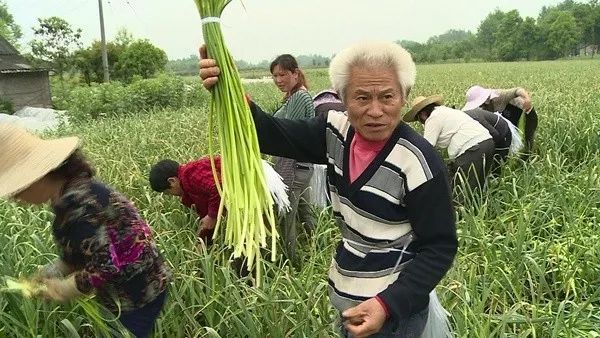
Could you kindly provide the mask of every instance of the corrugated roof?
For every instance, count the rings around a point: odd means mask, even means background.
[[[27,72],[46,71],[46,69],[42,69],[31,66],[25,58],[19,54],[19,53],[4,37],[0,36],[0,73]]]
[[[0,55],[19,55],[19,53],[4,37],[0,36]]]
[[[9,70],[32,70],[35,68],[28,64],[26,59],[19,55],[0,55],[0,71]]]

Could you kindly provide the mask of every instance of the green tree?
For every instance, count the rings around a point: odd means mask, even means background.
[[[100,83],[104,82],[104,77],[102,55],[102,49],[100,41],[95,41],[87,48],[78,50],[74,56],[74,63],[83,80],[89,85],[93,82]],[[107,50],[109,73],[114,73],[115,66],[118,62],[122,53],[126,47],[115,42],[107,42]]]
[[[166,53],[161,49],[153,45],[147,40],[138,40],[129,44],[121,54],[118,61],[115,66],[115,78],[129,83],[135,76],[139,76],[143,78],[148,78],[153,76],[157,73],[163,71],[168,61]]]
[[[426,44],[422,44],[414,41],[406,40],[396,41],[396,43],[400,45],[408,51],[410,52],[415,62],[431,62],[428,59],[427,47]]]
[[[479,45],[483,49],[487,59],[492,60],[497,60],[497,50],[496,46],[497,40],[497,34],[499,30],[503,20],[505,13],[497,9],[488,15],[481,23],[478,28],[477,35],[477,40]]]
[[[100,83],[104,81],[104,73],[102,61],[102,47],[100,41],[95,41],[88,47],[77,51],[74,56],[74,63],[83,80],[89,85],[93,82]],[[133,36],[124,28],[120,28],[113,40],[106,44],[107,50],[108,63],[109,73],[114,74],[115,67],[119,60],[121,55],[134,40]],[[195,66],[197,70],[197,61]]]
[[[446,60],[451,59],[468,59],[472,57],[475,38],[474,34],[468,31],[451,29],[440,35],[429,38],[426,44],[427,53],[429,56],[425,59],[430,59],[429,61]]]
[[[65,71],[71,68],[72,64],[72,58],[74,50],[81,47],[81,29],[74,30],[68,22],[61,18],[57,17],[50,17],[43,19],[38,19],[39,26],[33,28],[36,39],[30,42],[32,53],[35,57],[44,61],[57,73],[62,81],[63,77]]]
[[[180,75],[198,75],[198,64],[199,60],[198,55],[193,54],[185,58],[174,60],[169,60],[166,66],[166,70],[174,73]],[[238,69],[244,69],[252,67],[250,64],[242,60],[236,60],[235,62]]]
[[[473,33],[469,32],[470,31],[458,30],[451,29],[440,35],[434,36],[428,39],[427,44],[438,43],[448,43],[459,42],[473,38]]]
[[[595,14],[593,9],[592,4],[579,3],[574,5],[570,12],[571,12],[576,19],[576,23],[579,29],[578,29],[581,34],[580,39],[579,47],[584,48],[590,45],[594,44],[594,28],[595,20],[594,16]]]
[[[20,26],[15,23],[13,16],[9,13],[7,5],[4,1],[0,1],[0,36],[4,37],[8,41],[16,48],[19,48],[18,40],[22,37],[22,32]]]
[[[419,49],[420,48],[422,48],[423,44],[420,43],[415,41],[407,40],[402,40],[400,41],[396,41],[396,43],[400,45],[407,50],[412,52]]]
[[[597,0],[591,0],[590,3],[593,21],[591,32],[591,43],[594,47],[592,51],[592,58],[595,51],[597,53],[600,47],[600,5]]]
[[[543,28],[545,34],[548,35],[552,24],[556,19],[559,12],[567,12],[572,14],[574,18],[579,32],[577,45],[573,49],[572,54],[578,54],[580,49],[590,46],[596,47],[599,43],[599,38],[597,33],[600,28],[600,23],[598,17],[600,10],[597,0],[592,0],[587,3],[581,3],[570,0],[566,0],[554,7],[548,7],[543,9],[538,20]],[[556,51],[553,49],[546,51],[551,57],[556,57]],[[593,54],[596,48],[592,48]],[[583,50],[587,53],[587,49]]]
[[[445,61],[451,58],[452,58],[450,44],[444,43],[436,43],[429,45],[428,52],[427,51],[428,56],[427,58],[431,61]]]
[[[119,46],[126,47],[130,45],[134,40],[134,39],[133,35],[125,28],[123,27],[118,30],[116,35],[114,39],[114,44]]]
[[[523,52],[521,56],[528,60],[533,60],[541,58],[542,54],[543,54],[542,50],[544,47],[541,39],[541,35],[540,30],[536,23],[535,19],[530,17],[526,17],[521,26],[521,37]]]
[[[594,43],[594,13],[593,8],[595,4],[592,0],[590,3],[579,3],[572,0],[566,0],[553,8],[558,11],[565,11],[571,13],[576,19],[577,26],[581,34],[577,47],[583,48]]]
[[[525,44],[523,40],[523,32],[522,30],[523,20],[517,10],[513,10],[504,14],[500,22],[494,35],[495,39],[495,47],[496,54],[501,61],[514,61],[524,57]]]
[[[460,41],[454,43],[453,46],[452,52],[455,58],[464,60],[468,62],[473,58],[481,57],[478,49],[475,35],[472,35],[470,38]]]
[[[295,56],[296,59],[298,63],[301,68],[306,67],[316,67],[324,65],[326,62],[327,57],[315,54],[311,54],[313,55],[299,55]]]
[[[539,22],[542,34],[547,48],[546,52],[546,56],[550,58],[556,58],[569,55],[578,45],[581,37],[581,32],[572,13],[566,11],[554,10],[547,13]]]

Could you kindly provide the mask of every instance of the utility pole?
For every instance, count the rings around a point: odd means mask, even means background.
[[[98,0],[99,12],[100,23],[101,35],[102,59],[104,76],[104,81],[105,83],[110,81],[108,65],[108,61],[106,41],[105,34],[104,23],[102,3],[102,0]]]

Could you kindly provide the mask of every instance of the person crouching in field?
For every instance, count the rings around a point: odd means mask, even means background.
[[[513,142],[520,142],[519,134],[514,132],[515,140],[513,140],[513,130],[510,126],[510,121],[506,120],[500,113],[493,113],[480,108],[470,109],[464,112],[478,122],[485,128],[486,128],[491,135],[495,145],[494,161],[492,165],[492,171],[494,175],[499,176],[501,172],[502,166],[512,149]]]
[[[475,85],[468,89],[466,95],[467,102],[462,110],[467,111],[476,108],[481,108],[491,112],[498,112],[515,126],[519,127],[524,134],[524,142],[523,159],[527,159],[533,150],[534,144],[534,137],[538,124],[538,116],[532,104],[531,98],[528,92],[524,89],[519,87],[508,89],[491,89]],[[522,125],[519,124],[522,120]]]
[[[180,197],[182,204],[195,210],[201,220],[197,232],[197,237],[207,245],[212,245],[214,232],[217,223],[217,219],[221,198],[217,188],[211,166],[210,157],[204,157],[197,160],[182,164],[170,159],[165,159],[158,162],[151,168],[149,175],[150,186],[154,191]],[[282,179],[268,163],[263,160],[263,167],[268,187],[280,213],[289,212],[290,202],[286,194],[287,188]],[[248,275],[247,267],[243,258],[233,259],[232,265],[238,276],[243,277]],[[218,179],[221,180],[221,164],[219,156],[214,156],[215,165]]]
[[[208,245],[212,244],[212,240],[217,221],[218,212],[221,200],[214,178],[209,157],[204,157],[197,160],[182,164],[170,159],[165,159],[158,162],[151,168],[149,175],[149,182],[152,189],[157,192],[180,197],[182,204],[195,210],[201,220],[196,235]],[[283,182],[281,178],[269,164],[263,160],[263,168],[268,187],[280,213],[288,211],[290,207],[290,202],[286,193],[287,187]],[[218,179],[221,180],[221,164],[219,156],[214,156],[214,160]]]
[[[495,149],[495,145],[491,135],[483,126],[463,112],[443,105],[443,98],[440,94],[427,97],[420,96],[414,99],[411,108],[408,113],[404,115],[404,121],[409,122],[418,121],[424,124],[424,138],[432,145],[438,148],[447,149],[449,158],[452,162],[451,172],[457,184],[456,178],[463,176],[472,191],[480,190],[484,188],[486,178],[490,171]]]
[[[182,164],[170,159],[161,160],[152,167],[149,174],[149,180],[151,188],[157,192],[180,197],[182,205],[194,209],[200,218],[200,223],[197,232],[197,237],[202,240],[208,245],[212,244],[212,239],[217,220],[221,198],[216,186],[209,157],[204,157],[188,163]],[[220,180],[220,157],[215,156],[214,160],[219,180]]]
[[[24,203],[36,205],[49,204],[55,216],[52,228],[55,242],[61,257],[40,269],[33,279],[46,286],[37,296],[63,302],[92,293],[100,303],[116,315],[120,312],[119,320],[135,337],[148,337],[165,302],[170,274],[152,238],[150,229],[131,202],[117,191],[94,178],[94,171],[80,150],[80,140],[75,137],[47,140],[41,139],[18,127],[4,124],[0,126],[0,198],[10,198]]]

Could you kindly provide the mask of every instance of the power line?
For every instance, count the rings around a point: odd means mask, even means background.
[[[141,20],[137,13],[137,12],[129,0],[124,0],[126,3],[130,8],[133,13],[135,18],[141,25],[145,33],[148,31],[145,24],[143,20]]]
[[[134,8],[129,1],[130,0],[125,0],[126,2],[132,10],[134,14],[136,17],[137,18],[138,18],[137,13]]]

